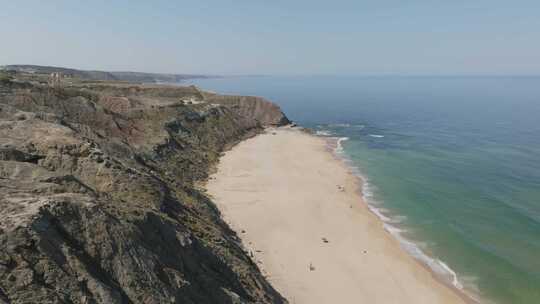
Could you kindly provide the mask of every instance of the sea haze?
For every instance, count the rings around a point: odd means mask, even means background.
[[[365,178],[364,193],[373,211],[386,221],[386,228],[402,241],[404,248],[430,266],[445,279],[473,296],[498,303],[540,303],[540,78],[532,77],[238,77],[230,78],[196,80],[195,84],[202,88],[225,93],[263,96],[279,104],[290,118],[302,125],[315,129],[320,136],[342,137],[343,157]]]

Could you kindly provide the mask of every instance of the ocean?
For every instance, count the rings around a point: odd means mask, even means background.
[[[385,227],[401,241],[403,248],[427,265],[439,276],[484,303],[540,303],[540,77],[355,77],[351,76],[275,77],[237,77],[193,80],[201,88],[222,93],[263,96],[280,105],[289,118],[301,125],[315,130],[318,135],[340,138],[340,153],[347,162],[365,181],[363,193],[370,207],[385,223]]]

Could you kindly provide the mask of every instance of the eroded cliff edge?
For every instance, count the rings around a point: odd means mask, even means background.
[[[202,92],[194,87],[172,87],[98,83],[80,84],[68,87],[52,86],[21,81],[3,80],[0,84],[0,303],[282,303],[286,302],[270,285],[244,251],[237,237],[220,218],[219,212],[207,196],[196,185],[198,181],[204,180],[224,149],[241,140],[262,131],[266,125],[280,125],[290,123],[278,107],[266,101],[255,98],[228,97]]]

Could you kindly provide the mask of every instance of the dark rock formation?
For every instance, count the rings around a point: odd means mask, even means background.
[[[245,252],[237,237],[220,218],[219,212],[197,184],[205,179],[222,151],[237,142],[262,130],[265,125],[277,125],[289,122],[276,105],[258,99],[228,98],[215,95],[207,96],[193,87],[124,86],[108,85],[54,88],[9,80],[1,84],[0,95],[0,303],[282,303],[286,302],[268,283]]]

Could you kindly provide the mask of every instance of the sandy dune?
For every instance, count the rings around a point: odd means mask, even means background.
[[[327,303],[427,303],[464,303],[463,299],[454,291],[433,278],[432,274],[404,252],[396,241],[383,229],[382,224],[365,206],[358,191],[358,181],[339,160],[329,153],[326,140],[292,129],[278,129],[240,143],[223,157],[216,173],[206,187],[222,212],[225,220],[236,230],[247,248],[253,252],[256,261],[275,287],[292,303],[306,304]]]

